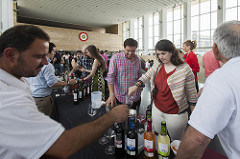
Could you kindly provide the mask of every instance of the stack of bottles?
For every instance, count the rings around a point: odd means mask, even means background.
[[[91,92],[91,80],[83,80],[83,77],[81,81],[79,78],[76,78],[75,74],[74,73],[70,76],[69,76],[68,80],[75,79],[76,79],[78,80],[76,81],[78,82],[73,85],[69,85],[68,88],[68,92],[69,96],[72,96],[74,104],[78,105],[80,101],[82,101],[90,96]]]
[[[126,156],[127,159],[137,159],[138,157],[138,134],[135,129],[136,117],[136,110],[130,109],[126,125],[127,125],[125,128],[124,124],[117,123],[115,129],[115,133],[116,135],[114,140],[115,152],[115,158],[118,159],[122,159]],[[144,140],[143,144],[144,148],[144,159],[168,159],[170,155],[170,139],[167,133],[166,121],[161,121],[161,133],[157,136],[156,137],[152,127],[151,108],[151,106],[148,106],[146,112],[147,127],[144,134]],[[126,128],[125,130],[123,129]]]

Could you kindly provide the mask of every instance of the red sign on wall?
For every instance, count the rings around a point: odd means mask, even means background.
[[[81,32],[79,35],[79,39],[82,41],[87,41],[88,39],[88,34],[85,32]]]

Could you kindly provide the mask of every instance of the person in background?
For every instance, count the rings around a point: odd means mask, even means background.
[[[157,58],[157,62],[143,75],[138,80],[135,85],[129,88],[128,96],[137,91],[141,86],[145,84],[151,79],[151,92],[153,100],[152,113],[152,120],[154,129],[156,133],[161,133],[161,122],[164,121],[166,122],[168,131],[171,139],[174,140],[180,140],[182,136],[187,125],[189,103],[192,111],[197,101],[197,92],[195,87],[195,83],[194,76],[192,72],[190,67],[179,57],[178,52],[174,44],[170,41],[165,39],[160,41],[156,44],[155,49]]]
[[[62,70],[63,68],[61,66],[61,57],[60,53],[57,52],[57,49],[54,57],[53,62],[53,63],[55,70],[55,74],[57,75],[61,75],[62,74]]]
[[[64,67],[63,68],[64,72],[69,71],[70,68],[69,63],[69,56],[70,56],[68,52],[65,52],[63,56],[62,57],[64,61]]]
[[[72,68],[73,68],[77,66],[80,59],[77,58],[77,53],[78,52],[74,53],[73,58],[71,62]]]
[[[203,55],[203,67],[205,70],[205,76],[206,78],[211,74],[217,69],[221,67],[223,65],[221,61],[216,60],[214,56],[213,50],[211,50],[207,52]]]
[[[137,41],[131,38],[124,40],[124,52],[119,53],[112,56],[109,67],[108,76],[106,79],[108,82],[109,93],[109,97],[106,102],[106,106],[109,107],[109,106],[113,107],[115,105],[113,104],[127,103],[128,101],[128,88],[134,85],[135,83],[142,74],[140,58],[136,55],[136,50],[138,45]],[[139,89],[133,96],[133,98],[131,102],[133,102],[132,108],[138,110],[139,107],[141,102],[141,92]]]
[[[83,55],[82,51],[80,50],[78,50],[74,55],[74,56],[71,62],[72,68],[76,68],[77,67],[80,60]],[[74,72],[76,77],[79,78],[83,77],[82,76],[82,73],[79,69]]]
[[[221,68],[214,71],[207,79],[202,93],[192,114],[188,123],[190,125],[184,135],[177,154],[176,159],[190,159],[201,158],[204,151],[211,140],[217,133],[217,135],[226,154],[229,159],[237,159],[240,155],[240,149],[239,145],[240,137],[239,135],[240,131],[239,123],[240,117],[240,102],[239,98],[240,94],[240,84],[239,86],[240,76],[239,72],[240,64],[240,21],[230,21],[220,24],[215,30],[213,36],[213,44],[212,48],[215,58],[224,64]]]
[[[56,48],[55,44],[50,42],[49,45],[49,50],[47,56],[48,64],[43,66],[37,76],[27,78],[31,88],[32,96],[33,96],[37,106],[38,110],[42,112],[46,115],[50,116],[52,113],[53,108],[54,106],[54,102],[51,96],[51,95],[53,88],[67,86],[65,85],[77,83],[75,82],[77,81],[73,79],[68,82],[70,83],[58,81],[56,77],[54,72],[54,68],[52,64],[51,63],[56,52]]]
[[[214,54],[212,50],[211,50],[207,52],[203,55],[203,67],[205,71],[205,78],[206,78],[211,74],[217,69],[221,67],[223,64],[222,62],[215,59]],[[198,94],[198,96],[199,98],[203,90],[203,86],[199,91]]]
[[[71,74],[73,73],[77,70],[80,70],[81,72],[80,68],[84,68],[85,69],[90,70],[92,69],[93,59],[88,56],[87,55],[86,49],[88,46],[86,45],[82,47],[83,56],[81,57],[77,66],[70,71],[69,76],[73,75]],[[89,72],[84,71],[83,73],[82,71],[82,76],[83,78],[88,76],[89,74]]]
[[[150,59],[148,59],[145,64],[145,68],[147,72],[150,67]]]
[[[105,62],[105,70],[103,75],[105,79],[107,77],[108,67],[108,58],[106,54],[105,55],[102,49],[100,52],[100,53],[103,58],[104,58]],[[106,50],[105,49],[105,51],[106,51]]]
[[[198,73],[200,69],[197,56],[196,55],[193,51],[193,50],[196,49],[196,45],[197,47],[196,41],[194,41],[188,40],[183,43],[183,49],[185,53],[186,51],[186,54],[182,57],[184,58],[186,63],[190,66],[195,76],[195,79],[197,92],[199,91],[199,87],[198,82],[197,73]]]
[[[83,72],[87,72],[90,73],[87,77],[83,78],[83,80],[87,80],[91,78],[92,78],[92,91],[101,91],[102,93],[102,100],[105,101],[105,82],[103,76],[103,72],[104,72],[106,68],[105,67],[105,61],[104,59],[97,50],[97,48],[93,45],[89,45],[86,49],[86,55],[94,60],[91,70],[85,69],[83,67],[79,69]]]
[[[108,51],[109,50],[105,50],[104,53],[104,55],[106,55],[108,59],[108,63],[109,63],[109,59],[111,56]]]
[[[154,60],[150,60],[150,69],[154,64]]]
[[[99,118],[93,121],[68,130],[65,130],[63,126],[42,113],[39,112],[31,93],[29,85],[24,77],[32,77],[37,76],[43,66],[48,64],[47,56],[49,47],[49,36],[41,29],[35,26],[29,25],[17,25],[3,32],[0,37],[0,119],[0,141],[0,156],[5,159],[42,158],[52,157],[55,158],[68,158],[73,154],[96,140],[111,126],[116,122],[121,123],[125,121],[128,115],[129,111],[128,107],[125,105],[118,106]]]
[[[180,49],[178,49],[179,53],[179,55],[182,59],[184,56],[184,52]]]

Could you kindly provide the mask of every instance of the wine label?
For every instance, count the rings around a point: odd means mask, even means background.
[[[74,95],[74,101],[77,101],[78,96],[77,98],[77,93],[72,94]]]
[[[133,139],[127,138],[127,149],[132,151],[135,150],[136,150],[136,141],[135,143],[136,139]]]
[[[158,158],[159,159],[169,159],[169,157],[167,157],[159,155]]]
[[[82,98],[82,91],[79,91],[79,98]]]
[[[152,141],[145,139],[144,140],[144,150],[148,151],[149,152],[154,152],[154,150],[153,141],[151,140]]]
[[[120,134],[116,134],[115,137],[115,147],[118,148],[122,148],[122,138],[121,140],[122,135]]]
[[[154,157],[154,152],[150,152],[144,151],[144,155],[148,157]]]
[[[158,154],[162,155],[163,156],[169,156],[169,152],[170,154],[168,147],[170,145],[166,144],[158,143]]]
[[[90,94],[90,86],[88,86],[87,89],[87,94]]]
[[[133,151],[127,150],[127,154],[128,154],[132,156],[136,155],[136,151]]]

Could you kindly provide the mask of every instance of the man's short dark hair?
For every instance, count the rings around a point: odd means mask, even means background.
[[[138,47],[138,43],[135,39],[131,38],[129,38],[125,40],[124,43],[124,48],[126,48],[126,46],[135,46],[137,48]]]
[[[57,46],[53,43],[49,42],[49,53],[51,53],[54,47],[55,47]]]
[[[4,51],[7,47],[12,47],[16,48],[19,52],[21,52],[28,49],[30,46],[37,38],[49,41],[50,39],[49,35],[41,29],[35,26],[29,25],[17,25],[5,31],[0,37],[0,56],[2,56]]]

